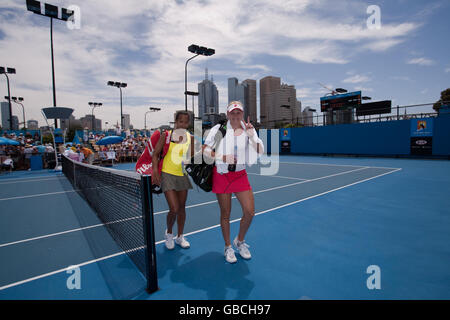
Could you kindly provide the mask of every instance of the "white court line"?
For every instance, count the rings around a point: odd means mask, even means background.
[[[17,181],[29,180],[31,181],[40,179],[45,178],[57,178],[64,177],[64,175],[62,174],[56,174],[58,175],[50,176],[44,176],[36,177],[18,178],[14,178],[8,179],[10,178],[1,179],[2,183],[4,182]]]
[[[290,177],[274,175],[264,175],[256,173],[246,173],[249,175],[254,175],[270,177],[280,178],[296,180],[301,180],[305,181],[309,179],[304,179],[300,178]]]
[[[280,162],[278,163],[291,164],[297,164],[301,165],[302,164],[313,165],[332,166],[351,167],[360,167],[362,166],[354,165],[344,165],[332,164],[314,163],[295,162]],[[382,167],[371,166],[367,166],[371,168],[388,169],[402,169],[400,168]]]
[[[57,274],[69,270],[69,266],[65,268],[57,270],[44,274],[27,279],[0,287],[0,291],[8,288],[16,286],[36,280]],[[105,260],[116,257],[121,255],[126,254],[131,251],[135,251],[145,248],[143,247],[140,247],[129,250],[120,252],[106,256],[93,260],[87,261],[74,266],[81,267],[87,265]]]
[[[401,170],[400,168],[369,178],[362,180],[343,186],[318,194],[305,198],[301,199],[276,207],[259,212],[254,214],[256,215],[254,216],[263,214],[269,212],[308,200],[354,185],[367,181]],[[0,287],[0,291],[8,288],[16,286],[36,280],[53,275],[58,273],[67,271],[69,268],[64,268],[58,270],[37,276],[17,282],[13,283]],[[111,258],[121,255],[126,254],[127,252],[139,250],[144,247],[138,247],[127,251],[118,252],[118,253],[85,262],[77,265],[79,267],[94,263]],[[191,232],[185,234],[186,236],[195,234],[206,231],[211,229],[220,227],[220,223],[216,225],[212,226]],[[155,246],[159,244],[164,243],[164,239],[155,243]],[[231,221],[229,222],[232,223],[242,220],[239,218]]]
[[[14,179],[14,181],[6,181],[0,182],[0,185],[5,184],[23,183],[28,182],[42,181],[59,179],[64,177],[63,175],[58,177],[44,178],[40,179],[42,178],[22,179]]]
[[[74,232],[81,231],[94,228],[112,224],[117,223],[125,222],[131,220],[138,219],[136,218],[141,218],[141,216],[135,216],[137,217],[132,217],[124,219],[117,220],[105,223],[98,224],[80,228],[68,230],[60,232],[49,234],[43,236],[39,236],[31,238],[16,241],[8,243],[0,244],[0,248],[21,243],[33,241],[60,235]]]
[[[79,191],[81,190],[70,190],[66,191],[61,191],[49,193],[38,194],[23,196],[14,197],[6,198],[1,198],[0,201],[14,200],[21,199],[37,197],[44,196],[54,195],[59,194],[70,193]]]
[[[46,235],[25,239],[12,242],[8,243],[0,244],[0,248],[16,244],[37,240],[74,232],[82,231],[84,230],[102,226],[105,224],[98,224],[90,226],[79,228]],[[256,191],[253,193],[256,194],[266,192],[289,187],[296,185],[319,180],[352,172],[359,171],[369,168],[368,167],[364,167],[356,169],[339,173],[317,178],[284,185]],[[186,205],[186,209],[212,204],[217,202],[217,200],[212,200],[210,201],[204,202],[187,206]],[[141,216],[136,216],[125,219],[108,222],[107,224],[120,223],[129,220],[141,218]],[[169,212],[169,210],[154,212],[153,216]],[[232,196],[232,199],[236,199],[236,196]]]

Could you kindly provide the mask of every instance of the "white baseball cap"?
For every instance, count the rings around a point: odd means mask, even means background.
[[[242,111],[243,113],[244,111],[244,109],[241,102],[239,101],[233,101],[231,102],[230,102],[227,108],[227,112],[231,112],[236,109],[238,109]]]

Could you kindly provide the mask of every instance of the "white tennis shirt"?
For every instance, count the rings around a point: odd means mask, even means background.
[[[241,127],[243,128],[243,132],[238,136],[234,136],[234,131],[229,120],[226,125],[227,130],[225,136],[215,148],[215,163],[217,170],[217,172],[221,174],[228,173],[228,164],[222,160],[223,155],[235,155],[237,159],[236,167],[236,171],[240,171],[245,169],[247,164],[250,166],[255,164],[259,156],[257,152],[257,145],[258,143],[262,148],[261,154],[264,150],[263,141],[258,137],[255,129],[253,128],[254,133],[252,137],[250,137],[245,129],[245,124],[241,121]],[[214,138],[219,129],[220,124],[216,124],[210,131],[204,143],[206,145],[210,147],[214,147]]]

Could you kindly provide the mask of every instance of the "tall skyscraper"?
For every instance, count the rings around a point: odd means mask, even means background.
[[[80,118],[79,120],[75,120],[75,118],[70,118],[64,122],[64,127],[65,128],[61,127],[62,129],[67,128],[69,128],[69,124],[72,128],[75,124],[76,127],[76,122],[79,121],[82,128],[86,128],[89,130],[96,131],[100,131],[102,130],[101,125],[101,119],[97,119],[94,114],[94,116],[91,115],[93,114],[89,114],[84,117]]]
[[[299,123],[301,104],[302,103],[296,99],[296,90],[295,86],[282,83],[279,77],[268,76],[260,80],[260,121],[262,126],[266,128],[274,128],[276,125],[294,123]]]
[[[247,121],[247,116],[251,116],[250,117],[250,121],[254,124],[256,124],[257,120],[257,98],[256,100],[257,85],[256,80],[251,79],[247,79],[242,82],[245,85],[246,89],[246,99],[247,115],[244,120]]]
[[[233,77],[232,78],[228,78],[228,103],[232,102],[233,101],[239,101],[243,104],[244,110],[244,116],[245,120],[248,112],[247,104],[246,93],[248,94],[248,92],[246,92],[246,85],[242,83],[239,83],[237,78]]]
[[[28,120],[27,123],[27,129],[32,130],[37,130],[39,129],[38,122],[37,120]]]
[[[9,103],[7,102],[2,102],[0,103],[2,122],[2,129],[5,130],[10,130],[9,114]]]
[[[281,88],[281,79],[278,77],[268,76],[260,79],[260,122],[263,127],[267,127],[269,118],[269,106],[267,102],[268,96],[269,95],[277,90]],[[273,100],[273,98],[270,99]]]
[[[123,122],[124,126],[123,130],[129,130],[130,128],[131,123],[130,119],[130,115],[128,114],[123,114]]]
[[[205,73],[205,78],[202,82],[198,83],[198,93],[199,91],[198,102],[199,112],[198,117],[203,118],[204,115],[209,114],[219,114],[219,99],[217,86],[215,85],[213,81],[208,79],[208,71],[206,68]]]
[[[267,104],[268,110],[268,127],[273,128],[276,123],[281,123],[286,124],[291,123],[295,123],[297,116],[298,118],[297,107],[296,90],[294,86],[285,84],[282,84],[279,89],[269,94],[271,98],[270,102]]]
[[[256,80],[248,79],[245,80],[241,83],[239,83],[237,78],[233,77],[228,79],[228,104],[232,101],[239,101],[243,104],[244,110],[244,118],[246,122],[248,116],[250,116],[252,122],[256,123],[257,119],[256,110]]]

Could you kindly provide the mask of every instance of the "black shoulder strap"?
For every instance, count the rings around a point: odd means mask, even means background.
[[[222,139],[223,138],[225,137],[227,128],[225,123],[221,121],[220,126],[215,136],[214,141],[215,141],[213,149],[215,152],[215,147],[218,146]],[[219,134],[220,133],[222,134]]]

